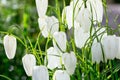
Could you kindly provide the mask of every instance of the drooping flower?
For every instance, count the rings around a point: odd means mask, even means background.
[[[33,68],[36,64],[36,60],[34,55],[30,54],[26,54],[22,59],[23,66],[25,71],[28,76],[32,76],[32,72]]]
[[[80,27],[82,27],[83,28],[85,32],[89,32],[90,31],[91,23],[91,17],[92,17],[90,12],[87,8],[83,8],[85,9],[80,10],[76,18],[76,21],[78,21],[80,25]]]
[[[49,76],[48,69],[44,66],[34,66],[33,71],[32,80],[49,80]]]
[[[93,19],[93,21],[97,22],[95,21],[100,22],[102,22],[103,16],[103,9],[102,0],[88,0],[87,2],[89,6],[89,10],[91,11],[92,10],[91,15],[92,13]],[[91,8],[92,8],[93,9],[91,9]]]
[[[45,15],[47,10],[48,4],[48,0],[34,0],[36,1],[36,5],[39,17],[39,18],[43,18]]]
[[[84,47],[85,43],[89,37],[89,32],[85,32],[83,28],[78,25],[80,24],[76,24],[74,30],[74,36],[76,47],[80,48]]]
[[[92,62],[95,63],[95,62],[99,64],[101,60],[102,62],[103,60],[103,54],[105,53],[102,53],[102,46],[98,41],[97,43],[93,43],[91,47],[92,57]]]
[[[58,20],[56,17],[52,16],[51,17],[45,16],[44,18],[40,18],[38,19],[39,27],[42,33],[42,34],[45,38],[54,34],[55,31],[56,33],[59,29],[59,25]]]
[[[82,5],[82,3],[81,4],[80,3],[78,4],[77,1],[74,1],[74,5],[73,5],[73,1],[70,4],[71,4],[65,7],[62,12],[62,19],[63,19],[63,21],[66,21],[68,25],[68,29],[71,29],[73,25],[73,19],[74,19],[74,21],[76,21],[75,17],[76,18],[77,15],[79,11],[79,6],[78,5]],[[75,8],[75,4],[77,4],[76,6],[76,8]],[[65,18],[66,20],[64,20]],[[73,14],[74,14],[74,17]],[[79,2],[80,2],[80,1]],[[75,10],[74,9],[75,9]],[[73,10],[74,10],[74,11]]]
[[[66,72],[70,75],[72,75],[74,73],[76,66],[77,60],[75,55],[74,52],[69,52],[71,53],[64,53],[62,56],[63,63],[66,69]]]
[[[53,76],[53,80],[70,80],[70,76],[68,75],[66,71],[62,70],[56,70]]]
[[[47,55],[48,63],[47,67],[52,70],[58,67],[59,68],[61,68],[60,55],[61,55],[55,48],[51,47],[47,50]]]
[[[116,58],[117,53],[119,45],[118,43],[119,43],[116,36],[115,35],[111,36],[110,35],[105,37],[104,37],[102,41],[104,51],[106,59],[111,59],[114,60],[112,59]]]
[[[118,46],[119,44],[118,51],[115,52],[117,52],[116,57],[118,59],[120,59],[120,37],[117,37],[117,40],[118,44],[117,42]],[[117,48],[117,47],[116,46],[116,48]]]
[[[66,51],[66,46],[67,38],[65,32],[55,32],[53,35],[53,44],[55,48],[59,51],[62,50],[62,51]]]
[[[17,42],[15,37],[11,35],[5,35],[3,41],[4,46],[6,55],[7,55],[8,59],[13,59],[15,55],[17,46]]]
[[[66,22],[68,25],[68,29],[72,29],[71,28],[73,25],[72,18],[73,20],[72,16],[73,18],[72,14],[73,15],[72,11],[72,7],[71,6],[67,6],[63,9],[62,16],[63,21],[67,21]],[[66,20],[64,20],[65,18]]]

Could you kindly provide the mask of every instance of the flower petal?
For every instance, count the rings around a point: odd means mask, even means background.
[[[55,48],[56,48],[59,52],[61,48],[62,51],[66,51],[66,46],[67,38],[65,32],[55,32],[53,35],[53,44]]]
[[[112,60],[116,57],[119,45],[118,42],[117,38],[114,34],[113,36],[108,36],[103,38],[102,42],[105,55],[106,58],[108,59],[112,59]]]
[[[25,71],[28,76],[32,76],[32,72],[33,68],[36,64],[36,60],[34,55],[30,54],[26,54],[22,59],[23,66]]]
[[[47,67],[52,70],[58,67],[59,68],[61,68],[60,57],[59,51],[58,53],[57,50],[52,47],[50,47],[47,51],[48,64]]]
[[[100,61],[103,61],[103,56],[102,51],[101,44],[97,42],[98,43],[93,43],[91,48],[92,56],[92,62],[95,63],[95,62],[100,63]]]
[[[49,36],[50,34],[50,36],[54,34],[54,32],[58,32],[59,28],[59,24],[57,18],[53,16],[50,17],[46,16],[42,18],[40,18],[38,19],[39,27],[42,32],[42,34],[45,38]]]
[[[80,27],[82,27],[86,33],[87,32],[90,31],[91,23],[91,14],[87,8],[84,8],[80,10],[77,16],[76,21],[78,21],[80,25]]]
[[[75,31],[74,32],[74,36],[76,47],[80,48],[84,47],[85,43],[89,37],[89,32],[84,32],[84,29],[78,25],[76,25],[74,29]]]
[[[36,5],[39,17],[41,18],[45,16],[47,10],[48,4],[48,0],[34,0],[36,1]]]
[[[103,16],[103,9],[102,0],[88,0],[87,3],[89,11],[93,10],[92,11],[91,14],[93,14],[93,21],[97,22],[95,21],[99,22],[102,22]],[[92,9],[91,10],[91,8],[92,8]]]
[[[6,54],[8,58],[9,59],[13,59],[15,55],[17,46],[17,43],[16,38],[10,35],[5,35],[3,41],[4,46]]]
[[[32,80],[49,80],[49,74],[47,68],[44,66],[34,66],[32,78]]]
[[[67,72],[62,70],[59,70],[55,71],[55,72],[53,76],[53,80],[70,80],[70,76],[66,73]]]
[[[77,61],[76,57],[74,53],[75,52],[72,52],[68,53],[64,53],[62,57],[63,62],[65,67],[68,74],[71,75],[74,73]]]

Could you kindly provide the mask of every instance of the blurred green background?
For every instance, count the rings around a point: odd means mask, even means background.
[[[36,0],[0,0],[0,31],[8,31],[15,25],[21,26],[19,27],[23,29],[22,33],[19,28],[15,28],[15,31],[14,29],[13,34],[21,38],[21,39],[23,38],[21,34],[24,34],[25,36],[29,36],[33,44],[37,41],[36,40],[37,36],[40,31],[39,29],[37,19],[38,21],[38,15],[36,10],[35,1]],[[4,75],[9,77],[13,80],[30,80],[32,79],[26,76],[28,75],[26,75],[22,65],[22,57],[24,56],[25,52],[25,47],[19,42],[17,42],[17,49],[15,57],[13,60],[8,60],[8,58],[6,57],[3,45],[3,38],[5,34],[1,34],[0,32],[0,75]],[[55,7],[55,0],[49,0],[49,5]],[[62,12],[63,5],[62,4],[64,0],[59,0],[60,7]],[[48,15],[52,15],[54,14],[52,10],[48,8],[48,12],[47,13]],[[44,47],[45,41],[42,36],[41,38],[41,42],[43,49]],[[67,6],[69,4],[70,0],[65,0]],[[120,0],[114,0],[114,2],[120,2]],[[5,80],[4,78],[0,77],[0,80]]]

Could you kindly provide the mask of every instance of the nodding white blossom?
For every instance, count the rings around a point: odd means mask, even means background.
[[[33,71],[32,80],[49,80],[49,76],[48,69],[44,66],[34,66]]]
[[[75,18],[76,18],[76,17],[79,11],[79,6],[77,5],[76,8],[74,8],[75,7],[76,1],[74,2],[74,6],[73,6],[73,1],[71,2],[69,6],[67,6],[63,9],[63,11],[62,11],[62,19],[63,19],[63,21],[66,21],[68,25],[68,29],[71,29],[73,25],[73,19],[74,19],[74,22],[76,20]],[[82,3],[79,3],[79,5],[82,5]],[[73,10],[75,11],[73,12]],[[64,20],[65,18],[66,20]],[[74,14],[74,17],[73,14]],[[80,2],[80,1],[79,1]],[[75,10],[74,9],[75,9]]]
[[[70,76],[68,75],[66,71],[62,70],[56,70],[53,76],[53,80],[70,80]]]
[[[85,32],[84,29],[77,24],[76,26],[75,24],[74,32],[74,36],[76,47],[80,48],[84,47],[84,46],[86,42],[89,37],[89,32]]]
[[[55,48],[59,51],[62,50],[62,51],[66,51],[66,46],[67,38],[65,32],[55,32],[53,35],[53,44]]]
[[[47,50],[47,55],[48,63],[47,67],[52,70],[58,67],[59,68],[61,68],[60,55],[60,54],[55,48],[51,47]]]
[[[102,0],[87,0],[86,2],[86,6],[83,0],[79,0],[78,3],[78,7],[81,9],[78,11],[83,12],[81,11],[85,9],[85,8],[89,10],[91,17],[89,18],[93,19],[94,23],[98,22],[102,22],[103,16],[103,9]],[[86,17],[88,17],[87,15]],[[78,15],[79,15],[79,14],[78,13]]]
[[[95,62],[99,64],[101,60],[102,62],[103,60],[103,54],[105,53],[102,53],[102,43],[101,45],[98,41],[97,43],[93,43],[91,47],[92,57],[92,62],[95,63]]]
[[[117,41],[119,46],[118,49],[116,56],[117,59],[120,59],[120,37],[117,37]],[[117,48],[117,47],[116,46],[116,48]]]
[[[104,52],[106,59],[112,59],[112,60],[116,57],[119,45],[118,42],[117,37],[115,35],[111,36],[110,35],[105,37],[104,37],[102,41]]]
[[[63,63],[65,67],[68,74],[71,75],[74,73],[76,66],[77,60],[75,55],[74,52],[69,52],[71,53],[64,53],[62,56]]]
[[[13,59],[15,55],[17,46],[17,42],[15,37],[11,35],[5,35],[3,41],[4,46],[5,50],[5,52],[7,56],[8,59]]]
[[[103,9],[102,0],[88,0],[87,2],[89,5],[89,10],[91,11],[92,10],[91,15],[92,13],[93,19],[93,21],[98,22],[102,22],[103,16]],[[91,9],[91,8],[92,8],[93,9]]]
[[[52,16],[51,17],[45,16],[44,18],[40,18],[38,19],[39,27],[42,33],[42,34],[45,38],[49,36],[53,35],[53,33],[58,31],[59,30],[59,26],[58,19],[56,17]]]
[[[72,29],[70,28],[74,25],[73,24],[72,18],[73,20],[72,16],[73,18],[72,14],[73,16],[72,7],[71,6],[67,6],[63,9],[62,16],[63,21],[67,21],[66,22],[68,25],[68,29]],[[66,20],[64,20],[65,18]]]
[[[63,20],[65,16],[66,20],[66,21],[68,25],[69,30],[73,25],[73,18],[74,20],[74,21],[78,21],[82,28],[82,26],[83,26],[86,32],[87,31],[88,31],[90,27],[91,23],[91,20],[95,21],[94,22],[95,25],[97,22],[102,22],[103,16],[103,9],[102,0],[87,0],[86,3],[86,7],[84,2],[85,1],[81,0],[76,1],[78,0],[75,0],[71,1],[70,5],[66,6],[63,10],[62,15]],[[74,12],[74,17],[73,15]]]
[[[34,0],[36,1],[36,5],[39,17],[41,18],[45,16],[47,10],[48,4],[48,0]]]
[[[80,25],[80,27],[82,27],[83,28],[85,32],[89,32],[90,31],[91,23],[91,15],[90,11],[86,8],[85,8],[81,10],[80,10],[76,18],[76,21],[78,21]]]
[[[25,71],[28,76],[32,76],[32,72],[33,68],[36,64],[36,60],[34,55],[30,54],[26,54],[22,59],[23,66]]]

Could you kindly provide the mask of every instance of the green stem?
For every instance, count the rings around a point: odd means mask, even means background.
[[[13,80],[8,77],[4,75],[0,75],[0,77],[4,78],[8,80]]]

